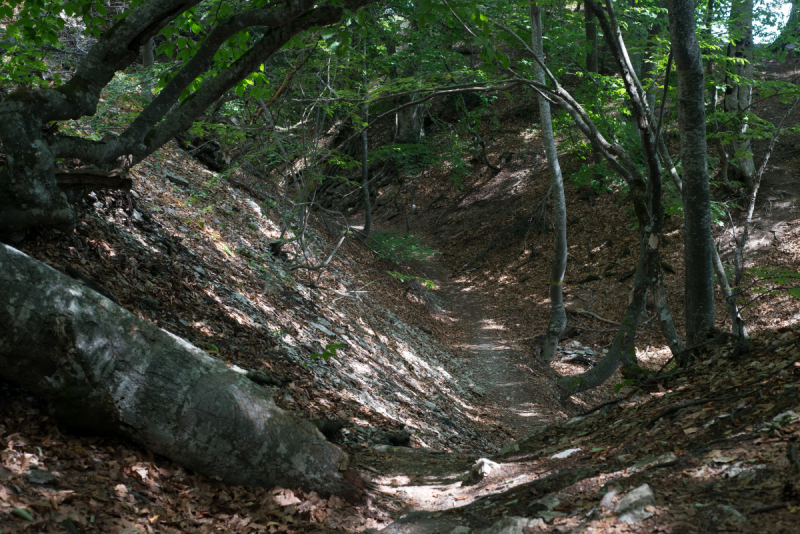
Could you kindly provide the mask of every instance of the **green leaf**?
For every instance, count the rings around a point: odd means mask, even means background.
[[[346,347],[346,345],[339,343],[335,342],[326,345],[325,350],[321,353],[312,354],[310,357],[311,360],[315,360],[321,358],[327,362],[331,357],[335,357],[337,354],[337,350],[342,349]]]
[[[11,514],[32,522],[34,520],[30,512],[26,510],[21,508],[18,508],[11,511]]]

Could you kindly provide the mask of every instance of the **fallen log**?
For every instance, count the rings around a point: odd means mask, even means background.
[[[348,456],[328,441],[310,422],[299,420],[277,407],[268,391],[182,339],[143,320],[67,276],[7,245],[0,245],[0,365],[0,375],[38,395],[48,403],[51,414],[66,425],[96,433],[121,435],[196,472],[221,478],[223,482],[235,485],[300,487],[322,493],[354,498],[360,494],[358,475],[348,470]]]

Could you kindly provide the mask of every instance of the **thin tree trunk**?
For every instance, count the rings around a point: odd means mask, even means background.
[[[594,14],[591,10],[584,7],[585,21],[585,32],[587,44],[586,65],[586,70],[592,73],[598,73],[598,48],[597,27]]]
[[[751,194],[741,239],[738,243],[735,253],[735,269],[734,286],[739,289],[743,283],[744,269],[744,251],[748,238],[758,192],[765,169],[777,139],[785,123],[794,111],[800,102],[800,98],[795,100],[793,104],[783,117],[772,136],[770,143],[765,154],[764,159],[755,177],[754,186]],[[739,347],[742,348],[746,347],[748,340],[743,321],[737,322],[738,314],[732,317],[734,320],[734,331],[739,337]],[[734,304],[736,295],[734,294]],[[739,328],[738,332],[735,330]]]
[[[550,321],[542,350],[542,358],[549,363],[554,358],[560,336],[566,327],[567,321],[563,298],[563,283],[567,260],[566,209],[563,181],[553,132],[550,106],[544,96],[538,95],[540,123],[548,166],[550,171],[553,206],[555,249],[555,255],[551,269],[550,293],[551,307]],[[544,63],[541,12],[539,6],[531,2],[530,14],[532,33],[532,49]],[[535,82],[546,84],[544,69],[535,62]]]
[[[739,337],[748,338],[748,333],[744,321],[738,309],[738,305],[736,300],[737,294],[732,291],[724,267],[720,258],[716,244],[715,244],[712,250],[713,254],[712,259],[715,273],[729,311],[732,321],[732,332],[735,336]]]
[[[752,85],[746,82],[740,83],[737,78],[743,78],[749,80],[753,78],[753,0],[732,0],[729,31],[732,40],[728,45],[727,55],[731,60],[726,71],[726,91],[724,99],[724,111],[734,115],[731,125],[735,131],[731,144],[731,158],[736,170],[736,180],[743,183],[749,192],[753,189],[753,178],[755,171],[751,142],[749,136],[749,124],[746,111],[752,103]]]
[[[692,346],[698,343],[706,330],[714,326],[714,309],[712,249],[714,245],[710,229],[710,198],[707,159],[703,66],[699,45],[695,33],[694,2],[690,0],[669,0],[669,23],[678,80],[678,112],[683,170],[683,183],[682,192],[685,222],[684,237],[684,251],[686,271],[685,282],[685,304],[687,345]]]
[[[357,495],[346,454],[326,441],[311,423],[297,419],[276,406],[269,391],[178,337],[143,320],[63,274],[9,246],[0,244],[0,301],[7,303],[0,308],[0,375],[29,390],[47,402],[51,414],[66,425],[95,433],[120,435],[205,476],[218,476],[228,485],[303,487],[318,492]]]
[[[152,90],[152,83],[150,79],[152,72],[155,58],[154,53],[155,49],[154,44],[154,38],[150,38],[142,48],[142,65],[145,70],[141,87],[142,95],[146,97],[149,101],[153,95]]]
[[[642,238],[640,246],[640,253],[633,281],[633,287],[629,297],[629,303],[624,315],[621,326],[612,343],[606,355],[596,366],[581,374],[563,377],[557,381],[560,399],[562,403],[569,396],[594,388],[604,383],[616,370],[621,364],[625,367],[632,367],[636,366],[635,339],[639,318],[644,310],[647,291],[651,281],[648,272],[654,264],[658,265],[658,249],[649,247],[646,239]]]
[[[369,236],[371,231],[372,214],[371,209],[371,203],[369,187],[368,143],[368,129],[364,128],[362,132],[362,189],[364,198],[365,220],[363,232],[365,236]],[[366,56],[367,52],[367,38],[363,39],[363,80],[365,95],[367,98],[369,93],[368,88],[369,81],[368,77]],[[363,120],[365,124],[369,124],[369,104],[366,99],[362,107]]]
[[[651,111],[655,111],[655,103],[658,85],[655,82],[655,78],[658,64],[655,60],[659,36],[662,30],[662,24],[664,20],[664,15],[660,12],[656,20],[648,29],[648,35],[644,53],[641,80],[641,84],[646,87],[646,96],[648,107]]]

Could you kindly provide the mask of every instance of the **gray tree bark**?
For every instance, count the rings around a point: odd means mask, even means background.
[[[597,27],[594,14],[591,10],[584,7],[585,27],[585,32],[587,43],[586,66],[586,70],[592,73],[598,73],[598,48]]]
[[[550,106],[544,95],[538,95],[539,116],[547,161],[551,177],[551,190],[553,201],[554,239],[554,258],[551,270],[550,292],[551,309],[550,320],[542,349],[542,358],[548,362],[554,360],[559,338],[568,323],[563,298],[563,283],[567,260],[566,208],[563,181],[553,132]],[[530,14],[532,33],[532,50],[544,63],[541,11],[537,4],[530,3]],[[534,64],[535,73],[534,78],[537,83],[546,84],[544,69],[538,63]]]
[[[365,220],[363,232],[368,237],[371,231],[372,213],[369,186],[368,144],[368,129],[364,128],[362,132],[362,189],[364,197],[365,211]],[[367,41],[364,37],[363,48],[363,80],[365,95],[366,98],[369,92],[368,88],[369,78],[368,80],[366,55],[367,51]],[[362,106],[363,120],[365,124],[369,124],[369,103],[365,101]]]
[[[146,70],[141,88],[143,96],[145,96],[148,100],[152,98],[153,94],[152,89],[152,84],[150,77],[152,74],[152,68],[154,64],[155,56],[154,38],[150,38],[142,47],[142,65]]]
[[[684,234],[685,280],[685,302],[687,345],[691,347],[697,343],[706,329],[714,326],[714,311],[712,249],[714,245],[710,230],[710,198],[707,156],[704,91],[704,75],[701,54],[695,32],[694,3],[690,0],[668,0],[669,23],[678,80],[678,113],[681,153],[683,165],[683,181],[682,192],[685,222]]]
[[[395,143],[415,144],[419,143],[424,135],[424,114],[425,108],[421,105],[413,105],[404,108],[396,113],[396,126]],[[400,104],[410,103],[418,99],[418,95],[415,94],[399,99]]]
[[[354,497],[359,494],[346,454],[326,441],[311,423],[299,420],[277,407],[268,391],[187,342],[134,315],[68,277],[9,246],[0,244],[0,347],[0,375],[45,399],[53,416],[68,425],[96,433],[121,435],[200,474],[221,477],[224,482],[235,485],[301,487],[320,492]]]
[[[753,189],[753,178],[755,171],[746,110],[750,107],[752,100],[752,84],[738,82],[737,78],[753,79],[753,0],[733,0],[731,7],[729,30],[731,41],[728,45],[727,56],[733,61],[729,61],[726,71],[724,106],[725,112],[734,115],[731,126],[735,131],[731,142],[730,163],[734,164],[736,181],[742,182],[749,192]]]

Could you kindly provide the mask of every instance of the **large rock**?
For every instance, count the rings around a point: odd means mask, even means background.
[[[297,419],[277,406],[268,391],[182,339],[143,320],[71,278],[7,245],[0,244],[0,357],[0,375],[47,400],[51,414],[66,424],[96,433],[121,435],[200,474],[219,477],[230,485],[301,487],[321,493],[354,496],[361,492],[355,484],[363,484],[355,472],[347,471],[348,456],[327,441],[311,423]]]
[[[473,481],[479,481],[485,478],[498,469],[501,465],[486,458],[479,458],[473,465],[470,470],[470,476]]]

